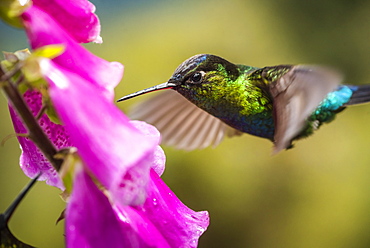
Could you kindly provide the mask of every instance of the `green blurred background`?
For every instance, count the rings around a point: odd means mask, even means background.
[[[178,151],[170,147],[164,147],[167,157],[167,166],[163,178],[184,203],[194,210],[209,210],[212,224],[200,240],[199,247],[223,248],[228,247],[337,247],[370,247],[370,104],[346,109],[332,124],[323,126],[313,137],[297,142],[294,149],[270,156],[272,145],[269,141],[247,135],[227,140],[217,147],[191,152]],[[346,74],[346,82],[354,84],[369,84],[370,48],[370,1],[350,0],[302,1],[287,0],[219,1],[110,1],[96,0],[97,12],[101,20],[103,43],[85,45],[89,50],[108,60],[122,62],[125,66],[125,76],[116,90],[117,97],[166,81],[182,61],[195,54],[210,53],[221,56],[233,62],[258,66],[274,65],[286,63],[325,64],[338,68]],[[54,224],[65,204],[58,198],[59,191],[40,181],[22,204],[10,223],[11,230],[23,241],[39,247],[64,247],[63,223]],[[4,210],[28,180],[23,174],[18,165],[20,150],[17,141],[13,137],[0,150],[0,211]],[[0,50],[5,51],[15,51],[28,46],[22,30],[15,30],[0,23]],[[0,140],[12,133],[13,129],[6,106],[6,101],[3,96],[0,100],[1,107]],[[150,96],[144,96],[118,105],[126,113],[132,104]]]

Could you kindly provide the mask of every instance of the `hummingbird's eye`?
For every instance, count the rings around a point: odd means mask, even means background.
[[[191,79],[192,83],[200,83],[202,80],[204,73],[205,72],[198,72],[194,73],[191,77]]]

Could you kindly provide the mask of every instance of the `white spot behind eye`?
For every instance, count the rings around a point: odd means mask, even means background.
[[[196,72],[191,76],[190,80],[193,82],[191,83],[201,83],[203,78],[205,74],[205,72],[203,71],[198,71],[200,72]]]

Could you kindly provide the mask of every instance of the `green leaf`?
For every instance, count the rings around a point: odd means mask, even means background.
[[[58,124],[62,124],[58,116],[54,107],[50,104],[48,104],[46,109],[46,113],[49,118],[53,123]]]

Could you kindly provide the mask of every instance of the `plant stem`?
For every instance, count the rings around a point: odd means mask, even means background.
[[[40,177],[41,173],[31,180],[19,194],[15,200],[13,202],[7,209],[4,213],[4,216],[5,224],[8,223],[12,215],[20,203],[31,188],[36,182],[39,177]]]

